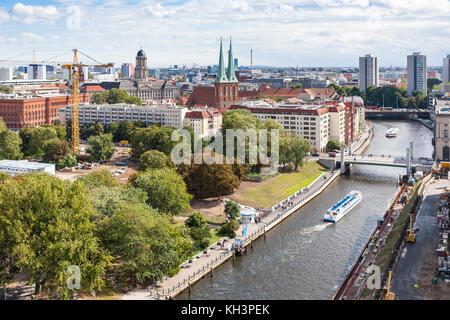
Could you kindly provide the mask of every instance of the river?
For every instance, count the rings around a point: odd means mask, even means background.
[[[378,219],[382,217],[385,210],[392,200],[397,189],[397,179],[400,174],[405,174],[405,169],[367,166],[352,166],[351,175],[339,177],[321,194],[269,232],[266,239],[256,241],[253,248],[248,248],[247,253],[233,261],[228,261],[216,269],[213,278],[206,278],[193,286],[192,293],[182,293],[177,299],[245,300],[264,299],[330,299],[353,264],[376,225]],[[421,124],[410,121],[374,121],[375,136],[365,153],[392,155],[405,155],[410,142],[414,140],[414,157],[431,157],[433,150],[431,143],[432,132]],[[335,225],[322,222],[322,218],[327,209],[351,190],[360,190],[364,197],[360,204]],[[385,138],[385,131],[392,126],[399,128],[399,135],[395,138]]]

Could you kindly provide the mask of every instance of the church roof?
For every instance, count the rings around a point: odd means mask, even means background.
[[[217,74],[216,83],[224,83],[229,81],[225,72],[224,62],[223,55],[222,43],[222,39],[221,38],[220,47],[219,62],[219,66]]]
[[[140,49],[137,54],[138,57],[146,57],[146,56],[145,52],[141,49]]]

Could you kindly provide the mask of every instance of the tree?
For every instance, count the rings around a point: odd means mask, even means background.
[[[22,151],[24,155],[33,158],[42,159],[44,155],[44,147],[48,141],[58,139],[57,131],[52,127],[26,127],[22,128],[19,134],[22,140]]]
[[[236,237],[236,235],[235,231],[239,229],[239,222],[235,219],[231,219],[223,224],[219,230],[219,234],[232,238]]]
[[[199,198],[220,197],[224,195],[232,194],[234,190],[238,188],[241,182],[235,172],[232,164],[209,164],[203,163],[201,164],[194,164],[190,166],[179,165],[178,170],[184,178],[188,187],[189,192]]]
[[[108,161],[112,156],[114,152],[114,145],[112,141],[112,134],[102,134],[98,136],[93,136],[89,138],[87,143],[89,146],[86,151],[90,156],[93,161],[100,162]]]
[[[20,136],[15,132],[9,130],[8,130],[0,131],[0,159],[19,160],[22,158],[23,154],[22,154],[20,146],[22,142]],[[0,129],[1,130],[1,126]]]
[[[105,234],[108,236],[105,240],[107,248],[111,250],[120,264],[119,269],[122,275],[129,277],[132,284],[143,283],[147,280],[155,281],[160,280],[166,275],[174,275],[179,269],[180,264],[189,257],[192,251],[192,241],[189,236],[185,227],[171,223],[169,218],[158,214],[150,209],[135,205],[122,203],[119,207],[117,212],[112,216],[107,225]]]
[[[239,205],[235,202],[231,200],[226,202],[225,209],[224,211],[228,218],[231,219],[237,219],[240,215],[240,209]]]
[[[304,86],[300,83],[299,83],[295,85],[290,86],[292,87],[291,88],[295,89],[296,88],[301,88]]]
[[[185,224],[189,229],[189,233],[191,237],[194,241],[195,249],[205,249],[209,244],[211,236],[210,231],[210,227],[207,223],[203,215],[199,212],[195,212],[186,220]]]
[[[297,170],[299,166],[303,163],[303,160],[306,155],[309,151],[311,146],[309,140],[306,139],[297,135],[298,134],[291,134],[290,137],[290,149],[292,157],[292,161],[296,167],[293,169]]]
[[[129,140],[131,134],[135,128],[133,122],[128,120],[124,120],[126,121],[120,121],[116,133],[115,140],[118,141],[125,140]]]
[[[68,288],[66,284],[70,275],[66,269],[70,266],[78,266],[81,272],[81,289],[86,290],[101,290],[104,285],[103,275],[110,263],[111,258],[99,245],[98,238],[94,235],[95,228],[90,219],[94,212],[83,184],[77,182],[71,183],[43,173],[32,173],[11,178],[0,183],[0,211],[2,215],[0,223],[0,257],[7,257],[8,264],[6,268],[9,273],[19,269],[27,275],[29,281],[36,284],[35,292],[39,293],[41,289],[56,294],[62,298],[66,298],[75,291]]]
[[[76,156],[72,154],[68,154],[65,158],[62,159],[57,162],[57,166],[59,169],[69,167],[73,167],[77,165],[77,160]]]
[[[56,163],[56,164],[61,160],[65,159],[67,155],[71,154],[71,150],[67,141],[63,140],[55,139],[53,139],[46,142],[43,148],[43,161],[51,163]]]
[[[186,185],[182,177],[172,170],[168,169],[152,169],[137,175],[132,182],[133,186],[146,192],[148,197],[148,204],[152,207],[170,215],[177,215],[190,209],[190,201],[192,197],[188,192],[187,194]]]
[[[100,187],[104,186],[109,187],[114,187],[119,185],[119,184],[114,178],[112,174],[108,170],[104,169],[105,170],[93,171],[86,175],[78,176],[77,180],[82,182],[87,186],[92,188],[95,187]]]
[[[146,128],[137,128],[130,134],[129,141],[132,147],[132,154],[134,158],[139,159],[143,153],[149,150],[158,150],[169,156],[173,148],[177,142],[171,141],[171,134],[175,129],[171,127],[166,127],[150,126]]]
[[[144,171],[151,169],[161,169],[170,167],[170,160],[167,155],[159,151],[155,150],[151,150],[142,154],[139,161],[139,170]]]
[[[341,150],[342,145],[337,141],[333,140],[330,140],[327,144],[327,150],[330,151],[337,151]]]

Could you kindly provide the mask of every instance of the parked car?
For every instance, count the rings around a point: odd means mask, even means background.
[[[124,167],[128,165],[124,162],[115,162],[115,166],[119,166]]]
[[[338,155],[334,152],[330,152],[328,153],[329,157],[335,157]]]
[[[310,154],[315,157],[320,156],[320,154],[316,152],[314,152]]]

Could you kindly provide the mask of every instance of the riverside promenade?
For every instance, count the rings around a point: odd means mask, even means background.
[[[323,173],[314,181],[309,186],[307,191],[291,196],[284,200],[284,204],[272,212],[257,216],[261,220],[257,223],[251,223],[247,225],[247,232],[243,235],[243,225],[240,226],[235,239],[223,238],[223,245],[217,243],[207,250],[207,254],[199,254],[188,264],[172,277],[164,279],[160,284],[144,289],[130,291],[121,298],[124,300],[164,300],[173,298],[185,290],[191,290],[194,283],[205,277],[214,277],[214,269],[229,259],[234,259],[236,254],[236,249],[246,250],[246,246],[252,246],[255,240],[266,235],[269,231],[318,195],[332,182],[340,175],[339,171],[328,171]]]

